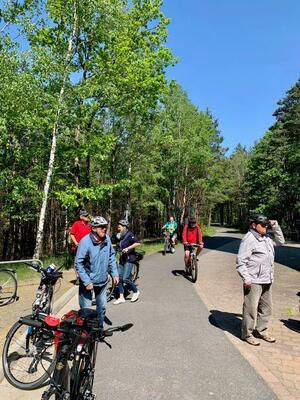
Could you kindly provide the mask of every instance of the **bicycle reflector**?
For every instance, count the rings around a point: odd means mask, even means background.
[[[45,316],[44,322],[47,323],[45,324],[51,327],[57,327],[60,323],[60,318],[54,315],[50,315],[52,314]]]

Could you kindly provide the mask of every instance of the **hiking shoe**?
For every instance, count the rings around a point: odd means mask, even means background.
[[[253,336],[250,336],[243,339],[243,340],[247,342],[249,344],[255,346],[259,346],[260,344],[260,342],[256,340],[255,339]]]
[[[263,340],[270,343],[275,343],[276,341],[276,339],[275,338],[270,336],[266,334],[260,334],[259,332],[255,331],[254,330],[253,334],[255,337]]]
[[[133,293],[131,300],[131,302],[134,302],[138,300],[140,293],[140,291],[136,291],[138,292]]]
[[[126,302],[125,298],[120,298],[122,297],[119,298],[115,301],[112,303],[115,305],[121,304]]]

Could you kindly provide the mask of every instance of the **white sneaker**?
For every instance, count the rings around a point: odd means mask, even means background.
[[[131,300],[131,302],[134,302],[138,300],[140,293],[140,291],[135,292],[137,293],[133,293]]]
[[[115,301],[112,303],[115,305],[121,304],[126,302],[125,298],[120,298],[122,297],[119,298]]]
[[[171,251],[172,254],[176,253],[175,252],[175,248],[172,248]]]

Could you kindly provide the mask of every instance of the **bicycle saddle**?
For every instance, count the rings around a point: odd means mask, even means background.
[[[94,319],[99,318],[97,311],[93,309],[87,308],[83,308],[79,310],[78,313],[79,316],[84,319]]]

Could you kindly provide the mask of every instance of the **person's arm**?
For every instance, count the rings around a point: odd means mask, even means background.
[[[86,242],[87,241],[81,241],[79,244],[76,255],[75,264],[76,271],[77,271],[79,275],[81,280],[85,286],[92,284],[91,280],[84,267],[85,265],[86,260],[88,256],[88,246]]]
[[[250,275],[249,276],[247,265],[252,254],[252,249],[251,240],[249,237],[245,237],[247,238],[243,239],[240,245],[236,260],[236,268],[238,273],[241,277],[244,283],[245,288],[246,287],[251,287],[251,283],[252,283]]]
[[[112,245],[111,241],[109,241],[109,247],[110,245],[109,252],[109,264],[108,269],[112,275],[116,284],[118,284],[119,280],[119,276],[118,271],[116,258],[115,253],[115,251]]]
[[[270,223],[272,231],[274,235],[274,239],[273,241],[274,245],[279,246],[280,246],[284,245],[285,241],[282,231],[277,221],[275,220],[270,220]]]
[[[123,253],[127,253],[131,251],[137,247],[141,245],[141,243],[140,243],[135,235],[132,235],[130,239],[130,243],[129,246],[128,246],[122,250]]]
[[[198,232],[199,243],[202,249],[204,247],[203,236],[202,231],[199,225],[197,226]]]
[[[182,233],[182,239],[184,244],[188,243],[187,242],[187,225],[185,225]]]
[[[70,231],[70,235],[72,243],[76,246],[78,246],[79,243],[77,241],[75,237],[77,231],[76,228],[76,223],[74,223],[71,228]]]

